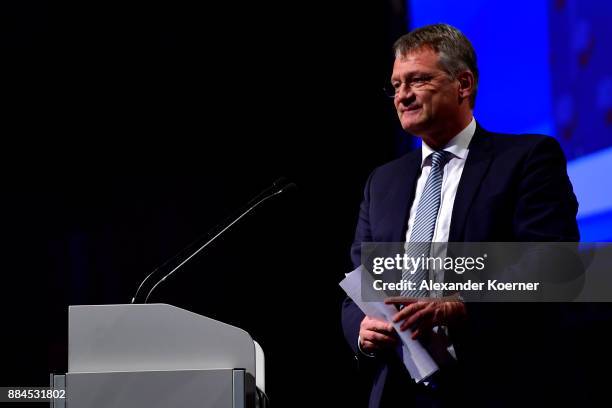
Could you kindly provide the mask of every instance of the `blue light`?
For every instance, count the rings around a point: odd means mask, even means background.
[[[563,2],[520,0],[505,2],[490,0],[473,0],[467,8],[464,3],[447,0],[413,0],[408,2],[410,27],[414,28],[433,23],[444,22],[456,26],[471,40],[476,50],[481,75],[474,117],[488,130],[509,133],[541,133],[557,137],[569,159],[568,172],[579,202],[578,220],[583,242],[612,240],[612,129],[612,57],[607,46],[611,33],[612,2],[567,0]]]
[[[580,218],[578,221],[582,242],[605,242],[612,241],[612,211],[601,213],[591,217]]]

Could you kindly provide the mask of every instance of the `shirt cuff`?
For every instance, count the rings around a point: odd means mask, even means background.
[[[369,353],[362,350],[360,343],[360,336],[358,336],[358,340],[357,344],[359,352],[364,355],[368,357],[373,358],[376,356],[375,353]]]

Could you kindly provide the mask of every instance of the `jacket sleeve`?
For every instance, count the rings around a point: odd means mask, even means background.
[[[359,213],[354,241],[351,247],[351,257],[354,269],[361,264],[361,242],[372,242],[372,237],[369,218],[370,200],[370,190],[374,172],[372,172],[367,180],[364,191],[364,197],[361,203]],[[358,339],[360,324],[365,316],[354,302],[347,296],[342,305],[342,325],[345,338],[352,350],[358,355],[360,354],[358,348]]]
[[[525,160],[518,188],[518,200],[514,216],[514,235],[517,241],[534,242],[553,242],[562,241],[575,242],[579,241],[579,233],[576,220],[578,205],[566,168],[566,160],[559,144],[554,138],[548,137],[541,139],[532,147]]]

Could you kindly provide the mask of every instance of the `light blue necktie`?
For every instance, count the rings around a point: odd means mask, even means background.
[[[426,258],[429,256],[441,199],[441,189],[443,177],[443,169],[446,162],[450,155],[450,152],[442,151],[435,151],[431,156],[431,169],[417,207],[417,211],[407,247],[406,253],[408,257],[418,258],[422,256]],[[402,279],[409,280],[416,283],[416,290],[405,290],[401,292],[401,296],[414,297],[428,297],[430,293],[426,290],[418,290],[422,281],[428,278],[428,268],[418,268],[411,276],[409,269],[402,272]]]

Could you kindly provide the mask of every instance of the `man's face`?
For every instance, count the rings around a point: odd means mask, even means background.
[[[434,134],[445,126],[445,121],[459,114],[459,99],[457,81],[451,79],[447,73],[439,67],[439,57],[436,52],[429,48],[422,48],[396,59],[394,63],[391,82],[396,91],[394,103],[399,119],[404,130],[412,134],[420,136]]]

